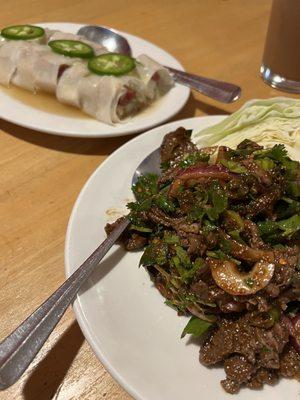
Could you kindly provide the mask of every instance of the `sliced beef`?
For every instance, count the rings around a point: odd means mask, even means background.
[[[243,164],[259,181],[259,182],[263,184],[263,185],[270,186],[272,182],[272,178],[270,173],[262,168],[255,162],[250,159],[245,159],[244,161],[243,159]]]
[[[173,297],[173,296],[172,292],[169,289],[168,290],[164,281],[164,278],[159,275],[156,275],[154,278],[154,284],[155,286],[166,299],[172,299]],[[151,271],[149,269],[149,271],[151,275]]]
[[[273,278],[273,282],[279,287],[283,286],[287,286],[291,280],[294,274],[294,268],[289,265],[285,265],[277,264],[275,270]]]
[[[269,283],[267,287],[264,289],[267,294],[272,298],[274,298],[278,297],[279,293],[280,293],[280,289],[276,284],[271,282],[272,283]]]
[[[246,219],[242,222],[244,222],[244,231],[243,233],[248,241],[250,246],[253,248],[258,249],[264,249],[267,247],[266,245],[261,238],[258,229],[257,225],[252,221],[248,219]]]
[[[119,240],[125,247],[126,251],[133,251],[142,249],[147,243],[147,238],[140,234],[126,230],[125,231],[121,236]],[[105,227],[106,234],[108,235],[127,218],[125,216],[118,219],[113,223],[107,223]]]
[[[248,218],[252,218],[255,217],[260,214],[266,214],[266,212],[270,212],[273,208],[274,203],[280,198],[282,194],[280,190],[277,188],[275,188],[263,194],[245,206],[243,210],[241,210]]]
[[[195,200],[194,195],[191,190],[188,190],[188,189],[177,195],[177,200],[179,204],[180,210],[182,214],[186,214],[193,208],[195,204]]]
[[[206,303],[212,302],[211,298],[209,285],[201,280],[199,280],[191,286],[191,292],[196,295],[198,299],[204,302],[208,302]]]
[[[194,257],[197,256],[203,256],[207,248],[207,246],[206,246],[202,236],[200,235],[194,234],[190,234],[188,237],[189,242],[188,253],[190,255]]]
[[[134,251],[142,249],[147,243],[147,238],[146,238],[143,236],[136,233],[133,233],[126,242],[126,250],[130,251]]]
[[[300,301],[300,288],[290,288],[288,289],[283,291],[276,300],[278,302],[277,303],[282,310],[286,310],[288,303],[294,301]]]
[[[201,302],[206,303],[213,303],[218,306],[218,309],[223,313],[227,314],[236,312],[240,312],[245,311],[246,307],[245,303],[240,302],[236,301],[227,293],[216,285],[211,277],[210,272],[209,273],[209,279],[204,276],[208,274],[207,266],[202,267],[197,275],[197,279],[191,286],[191,291]]]
[[[117,226],[118,226],[125,221],[126,217],[125,216],[123,217],[118,218],[115,222],[111,223],[107,223],[105,227],[105,231],[108,236]]]
[[[240,355],[234,355],[226,360],[224,363],[224,367],[226,375],[226,379],[221,381],[221,384],[226,391],[231,394],[237,393],[241,385],[248,383],[251,379],[256,370],[255,364],[248,362],[245,357]]]
[[[296,374],[300,372],[300,356],[296,351],[292,345],[288,344],[285,348],[281,357],[280,363],[280,367],[279,371],[280,375],[285,376],[283,377],[291,378],[295,376]]]
[[[247,383],[247,387],[251,389],[255,389],[257,390],[262,388],[263,384],[267,384],[272,385],[276,384],[278,380],[278,375],[276,371],[268,369],[262,368],[261,368],[257,370],[257,371],[251,378]]]
[[[277,374],[274,374],[274,370],[278,371],[281,367],[280,360],[280,356],[289,339],[289,334],[287,329],[283,323],[277,323],[271,328],[267,329],[251,325],[250,322],[251,313],[237,320],[222,320],[218,327],[213,331],[200,350],[200,361],[205,365],[212,365],[223,361],[227,378],[221,382],[224,389],[230,393],[236,393],[242,384],[246,384],[250,387],[255,388],[259,388],[264,383],[268,383],[273,384],[277,378]]]
[[[262,291],[257,294],[250,296],[249,297],[244,299],[240,299],[240,301],[244,301],[246,302],[246,306],[249,311],[258,310],[256,311],[263,312],[268,311],[271,307],[269,296],[264,293],[264,291]]]
[[[231,394],[234,394],[238,392],[240,387],[240,384],[235,381],[228,379],[224,379],[226,380],[222,380],[221,383],[222,386],[225,391]]]
[[[222,361],[233,354],[239,354],[244,355],[247,360],[254,363],[258,355],[262,360],[262,365],[264,361],[260,353],[267,349],[268,352],[277,354],[281,352],[283,348],[288,341],[289,335],[287,329],[283,324],[277,323],[271,329],[267,329],[256,327],[249,325],[248,315],[237,320],[223,320],[215,331],[211,335],[207,341],[202,347],[200,353],[200,361],[205,365],[211,365]],[[274,363],[275,368],[279,367],[276,359]]]
[[[235,381],[239,384],[246,383],[251,377],[255,370],[255,366],[247,360],[244,356],[240,355],[235,355],[225,360],[224,365],[225,372],[228,380],[229,379]]]
[[[175,131],[168,134],[164,137],[160,150],[161,152],[161,161],[162,163],[174,160],[178,157],[184,154],[188,154],[197,151],[197,147],[190,141],[190,133],[185,129],[180,127]]]
[[[250,140],[251,139],[245,139],[240,143],[238,144],[237,149],[240,150],[244,150],[246,149],[252,152],[263,149],[263,146],[260,145],[255,142]]]
[[[166,227],[171,227],[176,228],[179,224],[184,222],[185,218],[184,217],[180,217],[176,218],[177,217],[171,217],[168,215],[158,207],[156,206],[152,206],[150,210],[147,213],[148,218],[149,220],[154,222],[155,223],[160,224]]]

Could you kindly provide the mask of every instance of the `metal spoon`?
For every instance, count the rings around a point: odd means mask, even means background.
[[[81,287],[86,282],[100,262],[129,224],[129,219],[125,218],[115,229],[67,280],[41,305],[7,337],[0,344],[0,390],[4,390],[16,382],[21,376],[35,357],[44,344],[51,333],[64,314],[68,307],[75,298]],[[159,148],[144,159],[139,165],[133,174],[132,183],[135,183],[139,176],[146,173],[151,172],[160,174],[160,165]]]
[[[166,66],[166,67],[172,75],[174,80],[180,84],[190,87],[190,88],[200,92],[205,95],[221,102],[228,103],[236,101],[241,96],[241,88],[234,84],[216,80],[177,70]],[[111,52],[115,52],[128,55],[131,55],[131,49],[129,43],[125,38],[114,31],[100,26],[84,26],[78,30],[77,34],[85,37],[90,40],[101,44]]]

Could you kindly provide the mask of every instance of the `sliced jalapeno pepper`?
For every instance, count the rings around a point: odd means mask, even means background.
[[[4,38],[12,40],[28,40],[38,38],[43,36],[45,32],[44,29],[38,26],[26,25],[18,25],[14,26],[11,26],[4,28],[1,30],[1,34]]]
[[[103,75],[113,75],[117,76],[126,74],[135,68],[135,59],[126,55],[119,54],[115,53],[106,53],[93,58],[89,60],[88,65],[89,70],[96,74]]]
[[[90,58],[94,56],[94,51],[92,47],[85,43],[80,41],[74,40],[53,40],[48,43],[48,44],[54,52],[67,56],[71,57],[86,58]]]

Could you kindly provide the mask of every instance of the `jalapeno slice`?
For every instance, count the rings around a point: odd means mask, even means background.
[[[94,56],[94,51],[92,47],[85,43],[80,41],[74,40],[53,40],[48,43],[48,44],[54,52],[70,57],[86,58],[90,58]]]
[[[43,36],[45,32],[44,29],[38,26],[26,25],[14,25],[16,26],[11,26],[4,28],[1,30],[1,34],[4,38],[12,40],[28,40],[38,38]]]
[[[135,59],[126,55],[115,53],[106,53],[93,58],[88,61],[88,68],[94,73],[100,75],[113,75],[117,76],[126,74],[135,68]]]

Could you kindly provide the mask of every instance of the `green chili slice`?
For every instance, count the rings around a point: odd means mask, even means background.
[[[74,40],[53,40],[48,43],[48,44],[54,52],[70,57],[86,58],[90,58],[94,56],[94,52],[92,47],[85,43],[80,41]]]
[[[103,54],[93,58],[89,60],[88,64],[88,68],[94,73],[100,75],[113,75],[117,76],[126,74],[135,68],[135,61],[132,57],[125,55],[114,53],[106,53],[108,54]]]
[[[4,28],[1,30],[1,34],[4,38],[12,40],[28,40],[38,38],[43,36],[45,32],[44,29],[38,26],[26,25],[14,25],[16,26],[11,26]]]

